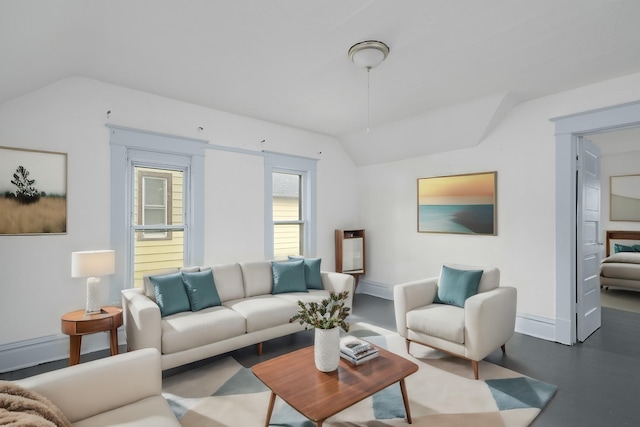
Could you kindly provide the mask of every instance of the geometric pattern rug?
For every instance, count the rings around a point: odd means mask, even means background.
[[[475,380],[470,362],[415,344],[411,345],[411,355],[407,354],[404,339],[394,332],[363,323],[352,324],[349,334],[367,339],[374,344],[411,360],[419,366],[419,370],[405,379],[414,426],[445,427],[472,427],[528,426],[555,394],[557,387],[525,376],[485,361],[479,363],[480,380]],[[163,379],[163,395],[169,402],[183,427],[264,426],[270,394],[269,390],[253,375],[252,371],[229,356],[219,360]],[[384,427],[389,426],[407,426],[403,402],[398,383],[387,388],[326,420],[323,425],[329,427],[350,426]],[[284,427],[310,427],[315,425],[277,397],[270,425]],[[304,387],[304,378],[300,378],[301,387]]]

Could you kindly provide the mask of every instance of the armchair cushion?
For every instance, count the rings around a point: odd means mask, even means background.
[[[464,344],[465,330],[465,314],[463,309],[452,305],[433,304],[409,311],[406,316],[407,327],[411,330],[460,344]]]
[[[451,268],[446,266],[442,266],[441,276],[438,285],[438,291],[434,302],[444,304],[448,304],[463,307],[466,299],[473,295],[477,294],[479,284],[484,270],[462,270]]]

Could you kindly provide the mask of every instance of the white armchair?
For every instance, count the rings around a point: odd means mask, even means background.
[[[453,305],[435,303],[440,276],[401,284],[394,287],[394,304],[397,332],[406,339],[408,353],[412,341],[471,361],[475,378],[478,379],[478,362],[499,347],[505,352],[505,343],[512,337],[515,327],[516,304],[517,294],[515,287],[499,287],[500,271],[496,268],[487,268],[448,264],[447,267],[459,270],[483,270],[476,294],[466,299],[463,308]]]

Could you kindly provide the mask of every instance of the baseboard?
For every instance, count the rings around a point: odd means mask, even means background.
[[[531,336],[549,341],[555,341],[556,329],[556,325],[553,319],[542,317],[524,313],[516,313],[516,321],[515,330],[516,332]]]
[[[360,278],[356,293],[359,294],[365,294],[389,300],[393,300],[393,287],[384,284],[363,279]]]
[[[0,345],[0,373],[4,373],[34,366],[45,363],[69,358],[69,336],[60,334],[58,335],[52,335]],[[109,343],[109,332],[102,332],[83,336],[81,350],[81,354],[91,353],[110,348]],[[118,329],[118,337],[119,345],[126,345],[123,328]]]

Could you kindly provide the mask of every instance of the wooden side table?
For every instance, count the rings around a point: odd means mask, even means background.
[[[64,314],[61,319],[61,328],[63,333],[70,336],[70,365],[78,364],[80,360],[80,354],[82,335],[110,331],[110,343],[111,355],[118,355],[118,347],[117,328],[123,324],[122,307],[106,306],[101,308],[101,312],[94,314],[88,314],[83,310],[78,310]]]

